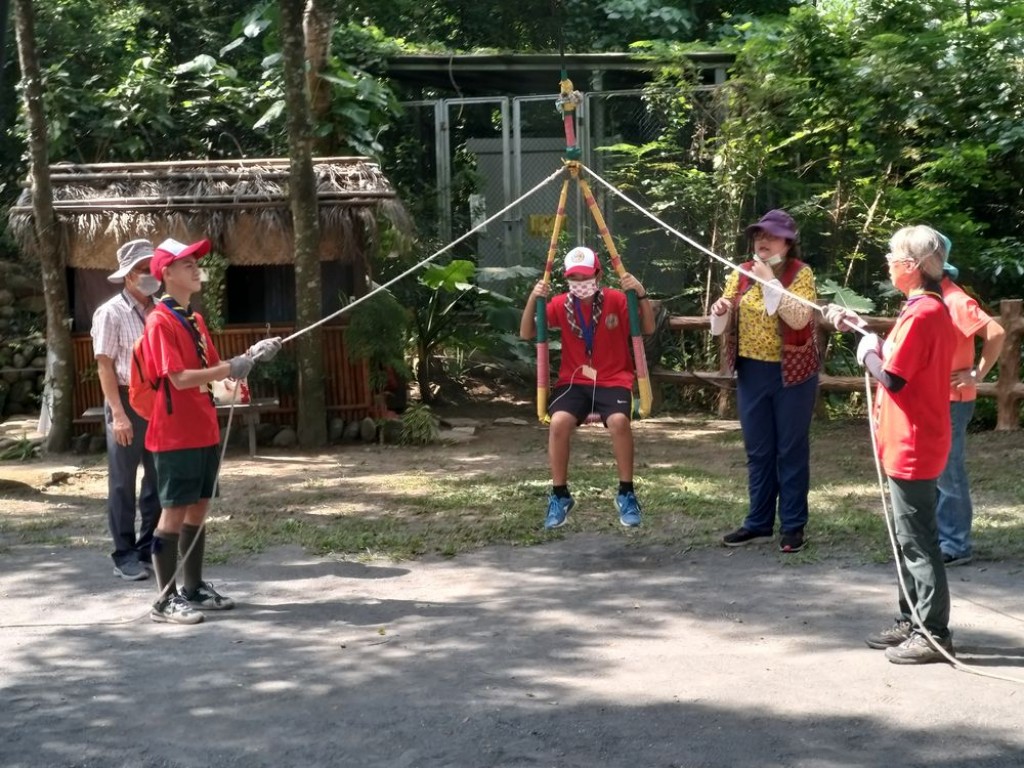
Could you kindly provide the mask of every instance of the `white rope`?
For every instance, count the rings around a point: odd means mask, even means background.
[[[672,227],[623,193],[586,166],[579,166],[601,184],[641,213],[649,218],[665,230],[729,268],[746,276],[752,280],[764,286],[770,286],[773,290],[780,291],[799,303],[823,314],[826,310],[817,303],[797,295],[785,288],[769,280],[765,280],[744,269],[740,266],[719,255]]]
[[[529,190],[525,194],[480,223],[455,240],[387,282],[377,287],[368,293],[358,298],[336,311],[307,327],[297,331],[281,340],[283,344],[289,342],[319,326],[352,309],[376,294],[388,288],[434,260],[508,212],[530,197],[566,171],[563,166]]]

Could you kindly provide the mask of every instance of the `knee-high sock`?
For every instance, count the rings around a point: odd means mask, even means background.
[[[157,529],[154,534],[152,541],[152,561],[158,586],[162,593],[167,585],[171,585],[165,594],[168,598],[176,593],[175,573],[177,569],[178,557],[179,535],[175,533],[170,533]]]
[[[187,524],[182,526],[179,542],[179,550],[183,565],[182,572],[183,586],[186,593],[191,594],[198,587],[202,580],[202,567],[205,550],[205,527],[195,526]]]

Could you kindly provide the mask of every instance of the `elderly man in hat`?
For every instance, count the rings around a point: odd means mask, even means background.
[[[146,421],[131,408],[127,397],[133,344],[143,334],[145,321],[153,306],[152,296],[161,285],[150,273],[150,263],[155,249],[150,241],[141,239],[127,242],[117,250],[118,269],[107,277],[110,282],[120,285],[122,289],[94,312],[91,334],[100,384],[103,391],[108,464],[108,524],[113,543],[113,575],[131,581],[147,578],[151,543],[160,513],[155,469],[152,454],[145,449]],[[143,467],[141,493],[137,498],[136,483],[140,462]],[[136,508],[137,502],[140,521],[138,534],[136,530]]]

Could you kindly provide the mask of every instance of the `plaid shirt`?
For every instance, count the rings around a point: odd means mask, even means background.
[[[95,358],[103,354],[113,360],[119,386],[127,386],[129,382],[132,349],[135,341],[143,334],[145,318],[152,309],[152,303],[143,306],[123,290],[99,307],[94,313],[91,333]]]

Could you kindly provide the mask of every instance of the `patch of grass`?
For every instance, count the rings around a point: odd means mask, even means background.
[[[740,525],[747,511],[747,479],[741,434],[734,422],[705,419],[654,419],[637,430],[637,491],[645,514],[642,528],[626,530],[619,525],[614,505],[617,475],[606,431],[599,428],[581,429],[573,446],[570,485],[577,502],[566,527],[550,533],[542,527],[549,485],[544,430],[506,431],[500,439],[485,429],[479,443],[443,448],[340,449],[334,456],[300,457],[272,469],[258,464],[228,465],[223,498],[215,500],[209,524],[208,559],[219,563],[282,545],[295,545],[317,554],[335,553],[358,557],[402,559],[428,555],[452,556],[488,545],[530,546],[586,532],[620,536],[631,546],[718,547],[720,535]],[[840,422],[815,421],[812,432],[809,546],[802,554],[779,557],[788,567],[835,557],[887,562],[891,557],[866,424],[861,421]],[[975,505],[975,551],[978,558],[1007,559],[1024,557],[1024,480],[1009,468],[1024,466],[1024,443],[1017,434],[988,433],[969,436],[968,455]],[[105,483],[99,473],[85,484],[52,491],[62,507],[53,506],[49,489],[0,501],[0,531],[6,547],[23,542],[75,546],[105,544]]]

